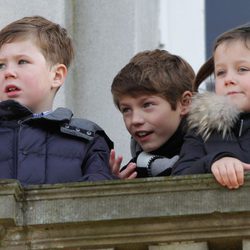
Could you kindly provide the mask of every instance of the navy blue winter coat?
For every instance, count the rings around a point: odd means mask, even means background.
[[[191,110],[188,118],[189,126],[193,128],[186,134],[184,143],[180,153],[180,158],[175,165],[172,172],[172,175],[185,175],[194,174],[211,173],[211,167],[214,162],[224,157],[232,157],[246,163],[250,163],[250,113],[243,113],[227,100],[227,98],[222,96],[217,96],[212,93],[204,93],[196,96],[193,101]]]
[[[36,184],[47,184],[86,181],[93,181],[113,179],[108,163],[110,150],[113,146],[113,144],[101,128],[94,123],[90,121],[82,119],[72,118],[72,113],[69,109],[59,108],[45,116],[34,117],[31,111],[13,100],[0,102],[0,178],[15,179],[19,180],[23,185]]]

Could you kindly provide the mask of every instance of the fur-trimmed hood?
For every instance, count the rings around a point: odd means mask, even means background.
[[[223,138],[228,134],[230,134],[241,112],[229,99],[228,97],[224,96],[219,96],[212,92],[206,92],[204,93],[198,93],[193,96],[192,101],[191,108],[187,119],[188,125],[188,129],[195,129],[197,134],[201,136],[205,141],[209,138],[212,132],[217,132],[221,134]]]

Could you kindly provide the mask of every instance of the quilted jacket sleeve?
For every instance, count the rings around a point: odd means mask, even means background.
[[[93,141],[91,141],[84,161],[82,165],[82,169],[83,175],[79,181],[93,181],[106,180],[115,179],[115,178],[112,174],[109,165],[109,160],[110,148],[103,136],[97,135],[96,135]]]
[[[180,159],[177,161],[172,170],[172,175],[185,175],[194,174],[211,173],[211,166],[214,161],[219,158],[220,155],[225,155],[226,153],[223,148],[216,147],[216,145],[208,147],[207,145],[201,137],[194,134],[194,132],[190,132],[185,135],[185,140],[180,153]]]

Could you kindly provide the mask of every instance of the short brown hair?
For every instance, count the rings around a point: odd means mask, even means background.
[[[0,32],[0,49],[4,44],[12,42],[16,40],[20,40],[33,39],[38,47],[40,48],[42,53],[47,61],[52,65],[58,63],[63,64],[68,68],[74,56],[74,52],[72,43],[71,38],[67,35],[67,30],[59,25],[40,16],[31,16],[29,17],[25,17],[21,19],[15,21],[9,24],[3,28]]]
[[[171,107],[175,110],[177,102],[185,91],[192,91],[192,85],[195,75],[193,70],[189,63],[180,57],[172,54],[165,50],[156,49],[151,51],[149,50],[141,52],[135,55],[126,66],[122,68],[120,72],[114,78],[111,88],[115,105],[119,108],[119,98],[125,95],[128,95],[136,97],[142,94],[150,94],[159,95],[165,98],[170,103]]]
[[[217,37],[214,43],[213,50],[213,54],[218,46],[225,42],[229,43],[233,41],[241,41],[245,44],[246,48],[250,49],[249,45],[250,39],[250,24],[246,24],[229,30],[223,33]],[[214,57],[212,56],[202,65],[197,74],[194,83],[193,91],[198,91],[198,88],[201,83],[208,77],[214,73]]]

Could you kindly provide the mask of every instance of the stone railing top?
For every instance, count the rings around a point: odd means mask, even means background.
[[[4,180],[0,181],[0,204],[7,204],[7,201],[11,201],[10,205],[15,205],[15,209],[9,214],[9,210],[2,210],[0,217],[4,218],[13,219],[17,225],[34,225],[50,223],[80,222],[125,219],[176,216],[187,216],[197,214],[201,215],[215,213],[250,212],[250,201],[249,197],[250,189],[250,175],[245,175],[245,184],[240,188],[236,190],[229,190],[219,185],[209,173],[203,175],[199,175],[175,177],[159,177],[130,180],[118,180],[98,182],[88,182],[21,187],[16,180]],[[6,217],[3,213],[7,213]]]
[[[189,176],[152,178],[129,180],[116,180],[112,181],[75,183],[22,187],[16,180],[0,180],[0,237],[1,249],[25,250],[30,249],[82,249],[81,247],[98,249],[102,247],[118,246],[122,249],[140,249],[143,244],[149,245],[151,244],[193,241],[203,241],[208,242],[212,249],[241,249],[242,240],[250,237],[250,175],[246,174],[244,185],[236,190],[229,190],[219,185],[210,174]]]

